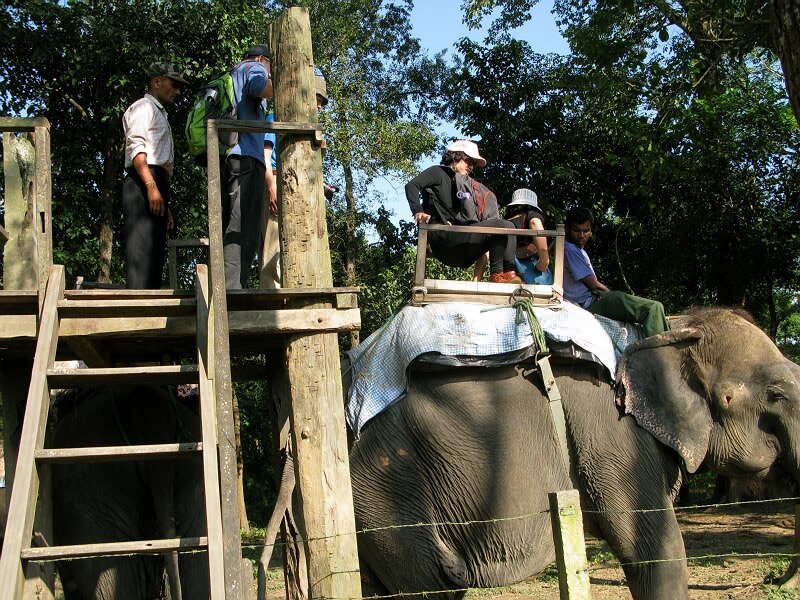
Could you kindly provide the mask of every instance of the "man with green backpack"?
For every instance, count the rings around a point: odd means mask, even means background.
[[[220,135],[220,169],[222,196],[223,251],[225,267],[226,286],[229,290],[247,288],[251,266],[259,248],[265,214],[265,171],[263,133],[244,133]],[[206,84],[197,99],[187,121],[186,132],[190,150],[198,162],[205,163],[205,120],[212,118],[263,121],[265,117],[265,99],[272,96],[272,82],[269,71],[270,53],[268,46],[260,44],[252,47],[245,53],[244,58],[229,71]]]

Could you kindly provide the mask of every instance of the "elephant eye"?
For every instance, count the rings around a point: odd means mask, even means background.
[[[771,388],[767,388],[767,397],[770,402],[776,403],[784,401],[786,398],[782,390],[775,388],[769,387]]]

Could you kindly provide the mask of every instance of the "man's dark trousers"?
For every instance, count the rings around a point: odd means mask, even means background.
[[[126,288],[131,289],[161,289],[166,254],[167,222],[166,212],[162,217],[150,212],[146,186],[133,168],[129,168],[122,189],[124,224],[123,232],[126,261]],[[151,165],[150,170],[167,207],[170,195],[169,176],[163,168]]]
[[[241,289],[249,287],[249,276],[253,261],[260,247],[265,220],[265,165],[251,156],[228,156],[221,167],[223,249],[226,285],[227,289]]]

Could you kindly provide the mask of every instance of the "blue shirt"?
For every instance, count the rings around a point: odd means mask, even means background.
[[[265,117],[265,101],[260,96],[261,92],[268,83],[268,75],[265,67],[260,61],[248,60],[239,65],[233,73],[234,100],[237,107],[237,119],[263,121]],[[238,142],[231,150],[230,155],[248,156],[256,159],[263,164],[264,160],[263,151],[263,133],[247,133],[239,132]]]
[[[566,240],[564,252],[564,295],[566,299],[584,308],[588,308],[592,302],[592,293],[588,286],[581,280],[586,277],[595,274],[589,257],[585,250]]]
[[[264,147],[270,146],[272,148],[271,159],[271,167],[274,172],[277,168],[277,135],[273,132],[268,132],[264,134]],[[274,122],[274,113],[271,112],[265,116],[265,122]]]

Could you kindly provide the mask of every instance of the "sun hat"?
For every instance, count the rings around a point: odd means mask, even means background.
[[[176,69],[173,63],[169,62],[154,62],[149,65],[148,71],[148,75],[150,78],[155,77],[165,77],[181,85],[188,86],[189,84]]]
[[[462,152],[474,160],[477,166],[481,167],[485,166],[487,161],[479,154],[479,150],[477,144],[474,142],[466,140],[458,140],[447,146],[447,151],[452,152],[458,151]]]
[[[539,208],[537,194],[531,190],[526,188],[520,188],[513,192],[511,201],[507,206],[516,205],[526,205]]]

